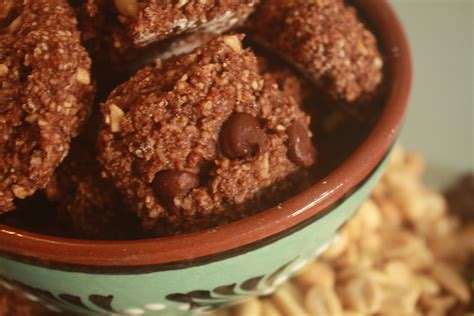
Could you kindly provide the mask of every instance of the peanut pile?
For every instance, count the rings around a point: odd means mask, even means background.
[[[468,306],[472,299],[473,281],[465,277],[466,270],[472,267],[472,258],[474,254],[474,223],[461,223],[459,219],[449,213],[444,197],[439,193],[429,189],[420,181],[424,168],[424,159],[419,155],[405,152],[400,148],[396,148],[385,173],[370,197],[340,232],[329,248],[315,261],[307,266],[291,281],[283,285],[272,295],[257,299],[250,299],[232,308],[212,312],[213,316],[263,315],[267,316],[290,315],[408,315],[466,315],[470,310]]]

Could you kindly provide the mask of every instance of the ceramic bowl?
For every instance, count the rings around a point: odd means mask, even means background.
[[[325,178],[301,193],[273,208],[236,222],[208,230],[166,238],[131,241],[89,241],[60,238],[31,233],[0,224],[0,281],[7,287],[18,287],[26,291],[30,299],[45,301],[49,308],[75,311],[81,314],[173,315],[214,308],[245,297],[269,293],[322,251],[334,237],[337,231],[368,195],[380,176],[400,126],[407,102],[411,83],[411,64],[408,44],[400,23],[386,0],[362,0],[354,3],[378,35],[387,59],[388,91],[383,112],[370,135],[345,161]]]

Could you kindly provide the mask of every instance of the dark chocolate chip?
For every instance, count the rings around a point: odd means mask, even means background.
[[[156,194],[160,197],[164,199],[172,199],[177,196],[182,195],[187,193],[194,188],[199,187],[199,177],[195,174],[189,172],[183,171],[168,170],[164,170],[156,174],[152,184]]]
[[[315,148],[309,136],[307,131],[303,125],[300,122],[296,121],[287,129],[288,141],[287,140],[288,153],[288,157],[293,163],[307,167],[315,163],[317,153]]]
[[[266,151],[268,144],[268,138],[264,131],[261,128],[258,120],[252,115],[245,113],[233,113],[222,126],[220,137],[220,144],[223,154],[232,159],[246,157],[250,155],[256,155]]]

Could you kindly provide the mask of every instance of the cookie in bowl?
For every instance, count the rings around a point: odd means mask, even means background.
[[[76,135],[89,116],[90,106],[94,96],[94,86],[90,74],[91,61],[81,43],[76,20],[71,9],[65,0],[39,0],[37,1],[4,1],[0,18],[0,157],[2,163],[0,167],[0,213],[11,210],[15,208],[14,200],[27,198],[39,189],[45,188],[55,169],[67,154],[70,139]]]
[[[276,53],[298,69],[324,91],[335,98],[351,102],[357,101],[362,95],[374,93],[381,82],[383,77],[383,60],[374,35],[360,20],[354,7],[346,5],[343,0],[320,0],[316,1],[298,0],[294,1],[278,0],[262,0],[256,11],[247,24],[250,36],[258,43]]]
[[[210,38],[207,34],[220,34],[240,26],[255,9],[258,0],[247,0],[243,1],[231,0],[218,1],[214,0],[168,0],[164,1],[142,0],[117,0],[113,1],[103,0],[76,0],[74,5],[86,45],[92,52],[107,61],[109,58],[113,65],[118,65],[122,62],[136,62],[142,65],[150,64],[152,60],[160,55],[167,55],[178,46],[183,47],[183,43],[192,46],[187,52],[195,48],[199,43],[203,44]],[[144,63],[144,59],[149,61]]]
[[[56,170],[45,191],[47,199],[55,204],[57,221],[61,224],[66,235],[75,238],[102,240],[113,240],[136,239],[142,236],[137,218],[128,210],[119,193],[112,184],[101,177],[99,164],[96,159],[94,143],[82,135],[72,142],[69,154]]]
[[[283,93],[273,77],[260,74],[258,60],[251,50],[243,47],[241,41],[244,36],[235,34],[216,37],[209,44],[190,53],[176,57],[140,71],[127,82],[117,88],[102,107],[103,123],[99,135],[99,157],[106,174],[121,191],[131,206],[142,219],[146,229],[151,229],[164,220],[166,226],[189,231],[211,226],[248,214],[246,205],[262,190],[283,179],[300,168],[310,166],[315,162],[316,153],[308,126],[310,119],[300,108],[294,99]]]

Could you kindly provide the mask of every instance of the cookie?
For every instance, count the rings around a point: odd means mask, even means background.
[[[82,136],[72,143],[70,153],[56,171],[46,190],[46,195],[50,201],[55,202],[56,206],[58,222],[65,227],[69,237],[89,239],[132,239],[138,237],[140,228],[138,220],[134,214],[128,210],[127,205],[122,199],[119,193],[111,183],[101,177],[101,170],[97,162],[93,144]]]
[[[118,187],[132,208],[141,218],[146,229],[153,230],[161,226],[192,230],[195,222],[207,226],[237,218],[247,211],[246,205],[266,188],[304,167],[314,164],[316,153],[308,127],[310,119],[300,108],[294,99],[286,95],[271,76],[262,75],[259,70],[259,64],[253,52],[243,47],[241,41],[244,35],[227,35],[214,38],[206,45],[188,54],[178,56],[139,71],[136,75],[113,91],[106,103],[102,105],[103,123],[99,133],[98,158],[110,180]]]
[[[217,1],[213,0],[163,1],[156,1],[118,0],[114,1],[102,0],[76,0],[75,5],[76,13],[79,20],[84,42],[93,54],[104,61],[110,61],[114,65],[120,65],[132,62],[150,64],[146,60],[154,59],[177,49],[180,50],[189,44],[194,47],[198,42],[203,43],[200,34],[205,38],[207,33],[216,35],[242,24],[253,11],[258,0],[251,0],[239,1],[233,0]]]
[[[143,47],[136,46],[128,36],[124,25],[119,21],[120,17],[112,1],[106,0],[77,0],[73,2],[75,13],[78,19],[83,43],[91,55],[94,62],[94,74],[98,87],[98,100],[103,101],[113,89],[136,73],[141,68],[153,64],[156,59],[164,60],[179,54],[188,53],[194,49],[205,44],[217,34],[206,32],[198,31],[176,35],[166,39],[151,43]]]
[[[158,1],[152,0],[115,0],[115,7],[120,15],[119,19],[124,26],[128,36],[135,45],[139,47],[143,47],[155,42],[186,32],[200,32],[221,33],[243,22],[253,10],[258,0],[246,0],[242,1],[232,0],[181,0],[177,1],[173,0]]]
[[[376,38],[358,18],[356,10],[352,7],[345,5],[343,0],[297,0],[293,1],[279,0],[262,0],[247,24],[250,36],[258,43],[279,55],[288,62],[300,70],[305,76],[316,84],[326,93],[337,99],[341,99],[347,102],[354,102],[364,95],[374,93],[382,80],[383,59],[377,45]]]
[[[55,169],[67,154],[70,139],[77,134],[89,115],[91,102],[94,96],[94,88],[90,74],[91,61],[81,44],[76,20],[70,7],[64,0],[41,0],[25,1],[3,2],[0,24],[0,159],[0,213],[14,209],[14,198],[23,199],[46,186]]]

